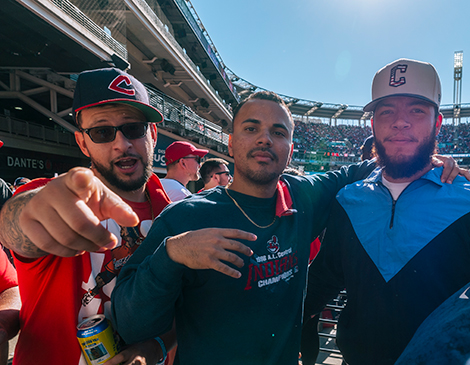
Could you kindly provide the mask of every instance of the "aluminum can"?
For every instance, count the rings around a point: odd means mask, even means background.
[[[89,317],[77,325],[77,337],[88,365],[97,365],[105,363],[108,360],[116,355],[119,351],[119,347],[113,333],[113,330],[109,321],[101,314],[100,314]]]

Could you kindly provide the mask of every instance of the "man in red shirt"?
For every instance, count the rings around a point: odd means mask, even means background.
[[[153,154],[157,139],[156,123],[163,119],[161,113],[150,105],[147,92],[142,84],[129,74],[114,68],[85,71],[78,76],[73,105],[74,117],[79,129],[74,136],[82,152],[91,159],[91,168],[75,168],[55,179],[38,179],[20,187],[2,212],[0,240],[14,252],[23,303],[20,315],[21,331],[14,358],[14,364],[83,364],[84,360],[76,336],[76,326],[84,319],[97,314],[109,314],[111,304],[110,300],[117,274],[146,236],[153,220],[170,201],[158,178],[152,171]],[[153,339],[128,348],[106,363],[115,364],[142,357],[152,364],[164,357],[166,352],[161,346],[160,339]]]

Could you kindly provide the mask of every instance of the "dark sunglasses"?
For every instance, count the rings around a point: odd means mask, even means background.
[[[218,175],[227,174],[227,176],[230,176],[231,175],[229,171],[223,171],[221,172],[217,172],[214,174]]]
[[[138,123],[132,123],[124,124],[120,126],[116,127],[112,126],[102,126],[85,129],[81,129],[81,131],[87,133],[92,141],[95,143],[106,143],[114,141],[118,130],[121,131],[124,136],[125,137],[130,140],[142,138],[146,135],[148,127],[148,122],[140,122]]]
[[[200,163],[201,159],[201,157],[199,156],[184,156],[186,157],[182,157],[182,159],[194,159],[198,162],[196,163]]]

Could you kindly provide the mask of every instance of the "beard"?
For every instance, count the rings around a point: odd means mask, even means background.
[[[377,162],[384,170],[387,175],[394,179],[408,178],[427,167],[431,162],[431,158],[436,148],[435,127],[429,136],[418,146],[414,155],[412,156],[388,156],[384,146],[381,141],[375,140],[375,152],[377,156]]]
[[[109,168],[99,163],[95,160],[93,158],[91,159],[92,167],[96,169],[99,174],[110,184],[121,191],[130,192],[137,190],[144,186],[152,174],[152,170],[150,161],[152,161],[151,157],[146,161],[149,161],[145,164],[141,156],[136,155],[124,154],[118,158],[129,157],[136,158],[141,161],[142,165],[144,166],[144,170],[141,176],[139,176],[133,180],[124,180],[118,177],[114,169],[114,165],[111,161]]]
[[[247,179],[251,181],[257,185],[267,185],[278,179],[285,167],[285,166],[276,171],[272,171],[254,170],[246,166],[240,173],[244,175]],[[247,159],[252,158],[252,153],[259,151],[269,151],[273,158],[274,162],[278,162],[279,160],[278,156],[272,151],[269,148],[260,147],[250,150],[247,154]],[[259,165],[268,165],[261,162],[260,161]]]

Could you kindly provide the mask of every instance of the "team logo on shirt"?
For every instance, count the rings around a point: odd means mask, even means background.
[[[298,264],[297,251],[293,251],[292,247],[285,248],[283,251],[280,251],[280,244],[277,236],[273,235],[269,241],[267,241],[266,247],[268,254],[259,256],[255,254],[250,259],[251,262],[248,267],[248,272],[245,290],[250,290],[254,287],[262,288],[263,287],[268,287],[283,282],[287,282],[292,279],[299,270]]]
[[[276,253],[278,252],[280,247],[277,236],[275,235],[273,235],[271,239],[267,243],[267,248],[268,252],[272,253]]]
[[[405,73],[407,69],[407,65],[397,65],[391,69],[390,80],[389,84],[390,86],[397,87],[405,84],[406,80],[404,76],[402,76],[398,78],[397,72],[404,73]]]
[[[101,271],[94,277],[96,285],[87,289],[86,293],[82,296],[82,306],[85,307],[99,294],[103,287],[111,282],[118,274],[123,266],[130,258],[134,252],[141,243],[145,237],[141,232],[140,227],[126,227],[118,226],[120,230],[121,243],[116,247],[110,251],[111,254],[108,261],[106,261]],[[113,228],[107,227],[109,231],[113,231]],[[97,255],[105,256],[105,253]],[[95,256],[91,256],[92,261]],[[113,232],[114,233],[117,237],[117,232]]]

